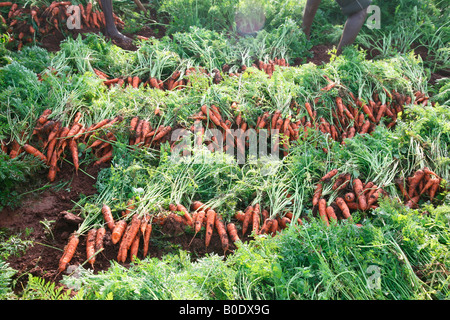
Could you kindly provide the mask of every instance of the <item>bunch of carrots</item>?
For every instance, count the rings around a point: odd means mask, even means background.
[[[414,174],[406,179],[399,178],[395,180],[395,182],[399,189],[403,197],[406,206],[410,208],[417,208],[419,201],[421,197],[426,196],[432,201],[441,187],[442,178],[438,176],[435,172],[426,167],[425,168],[417,170]]]
[[[80,121],[82,116],[82,112],[77,112],[71,124],[63,126],[62,122],[54,118],[48,119],[52,113],[52,109],[46,109],[39,117],[34,128],[29,140],[22,144],[13,139],[8,145],[2,142],[2,151],[9,154],[10,158],[14,158],[23,152],[29,153],[42,161],[49,166],[48,179],[53,183],[59,170],[58,163],[65,155],[66,148],[71,152],[72,162],[77,173],[79,166],[79,156],[78,143],[87,143],[87,149],[90,149],[98,159],[93,165],[99,165],[112,159],[112,143],[116,140],[113,131],[109,131],[114,124],[119,123],[124,119],[120,116],[117,116],[113,119],[105,119],[86,128]],[[96,133],[100,130],[107,130],[108,132],[103,135]]]
[[[165,81],[158,79],[154,77],[150,77],[145,81],[138,76],[116,77],[111,79],[104,73],[94,68],[95,73],[102,79],[104,80],[103,84],[110,88],[113,86],[120,88],[129,87],[138,88],[142,85],[145,89],[146,87],[153,88],[164,90],[179,90],[185,87],[188,83],[187,79],[180,79],[181,72],[177,70]]]
[[[13,33],[16,35],[9,41],[17,41],[17,47],[19,51],[25,42],[32,42],[34,37],[38,35],[43,36],[54,33],[63,29],[68,31],[67,24],[67,19],[75,19],[73,16],[76,9],[68,10],[69,7],[74,6],[70,1],[54,1],[47,7],[39,7],[33,6],[24,8],[15,3],[9,2],[0,2],[0,7],[10,7],[7,18],[0,14],[0,18],[4,24],[9,26],[8,33]],[[88,2],[85,7],[81,4],[76,5],[80,13],[80,29],[86,28],[97,29],[101,29],[106,25],[104,14],[101,10],[96,10],[93,6],[92,2]],[[119,17],[113,14],[116,25],[124,27],[124,23]],[[69,21],[75,24],[75,20]]]
[[[352,220],[352,212],[357,211],[364,212],[378,207],[378,200],[383,196],[388,196],[387,192],[380,186],[378,186],[371,181],[364,182],[358,178],[352,178],[351,174],[345,172],[339,174],[338,169],[332,169],[323,176],[317,184],[315,188],[312,200],[313,212],[317,213],[324,223],[330,225],[334,219],[335,222],[344,219]],[[326,199],[323,192],[327,186],[331,186],[331,190],[336,193],[336,197]]]
[[[93,268],[95,256],[103,247],[103,241],[106,232],[111,232],[111,239],[113,244],[119,244],[117,260],[123,263],[128,260],[133,261],[137,256],[142,246],[142,257],[147,257],[152,229],[152,224],[163,225],[169,221],[174,221],[194,231],[193,240],[203,229],[205,248],[209,246],[214,233],[218,233],[224,254],[232,250],[232,246],[242,241],[249,236],[268,235],[273,237],[293,223],[293,212],[279,212],[276,216],[270,216],[268,208],[264,208],[258,203],[248,205],[244,211],[238,210],[229,222],[225,222],[219,212],[199,201],[192,201],[189,211],[183,204],[169,204],[169,210],[156,215],[147,213],[134,212],[135,207],[133,200],[129,200],[125,210],[121,211],[120,218],[115,220],[110,207],[104,203],[101,210],[105,225],[99,228],[91,228],[86,237],[86,258]],[[365,212],[377,208],[379,199],[389,196],[385,190],[371,181],[365,182],[358,178],[354,178],[347,172],[339,173],[338,169],[332,169],[323,176],[317,184],[312,199],[313,214],[328,226],[333,225],[340,220],[352,221],[352,213],[356,211]],[[408,207],[416,207],[420,197],[425,193],[432,200],[439,189],[442,178],[428,168],[424,168],[416,171],[412,177],[408,178],[406,184],[399,178],[396,182],[403,195]],[[74,233],[70,238],[60,261],[60,271],[64,270],[74,253],[79,242],[79,234]],[[322,191],[326,189],[330,191],[331,186],[333,197],[327,197]],[[303,223],[302,218],[298,217],[295,222],[300,227]]]

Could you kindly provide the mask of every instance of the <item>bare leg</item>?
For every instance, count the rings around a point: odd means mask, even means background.
[[[302,24],[302,28],[308,40],[310,37],[310,31],[312,23],[317,11],[319,6],[321,2],[321,0],[307,0],[307,2],[304,11]]]
[[[364,9],[348,17],[344,27],[343,33],[341,37],[340,42],[337,49],[337,55],[341,54],[343,47],[352,44],[355,40],[361,28],[364,23],[367,16],[367,10]]]
[[[133,41],[129,38],[125,36],[118,31],[114,21],[113,15],[112,0],[101,0],[101,3],[102,9],[104,13],[106,26],[105,29],[105,35],[113,39],[114,40],[121,42],[129,42]]]

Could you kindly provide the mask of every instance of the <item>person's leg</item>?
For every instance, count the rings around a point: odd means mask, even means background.
[[[321,2],[321,0],[307,0],[307,2],[304,11],[302,24],[302,28],[304,32],[308,39],[310,38],[310,32],[312,23],[317,11],[319,6]]]
[[[349,16],[345,24],[343,32],[337,50],[338,56],[342,51],[345,46],[352,44],[355,40],[360,30],[364,23],[367,16],[367,9],[363,9]]]
[[[112,0],[101,0],[101,4],[102,8],[105,18],[105,35],[117,41],[123,41],[130,42],[133,41],[129,38],[125,36],[118,31],[114,21],[112,4]]]

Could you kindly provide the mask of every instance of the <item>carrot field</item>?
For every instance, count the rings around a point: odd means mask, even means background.
[[[121,44],[105,36],[105,18],[100,2],[85,0],[54,2],[47,0],[0,2],[0,300],[220,300],[224,301],[325,300],[446,300],[450,298],[450,81],[450,14],[448,2],[437,0],[372,1],[373,9],[353,44],[345,47],[340,55],[336,50],[346,19],[335,1],[323,0],[316,15],[309,39],[300,27],[306,1],[226,0],[201,0],[113,1],[114,21],[119,31],[133,41]],[[76,29],[70,12],[82,12]]]

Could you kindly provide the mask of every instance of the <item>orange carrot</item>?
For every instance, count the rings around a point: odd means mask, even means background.
[[[305,103],[305,107],[307,111],[307,112],[313,122],[315,120],[314,113],[313,113],[311,105],[307,102]]]
[[[92,268],[95,262],[95,241],[97,233],[97,229],[93,228],[88,231],[88,233],[86,239],[86,255],[89,263],[89,265],[90,263]]]
[[[76,141],[73,139],[69,139],[69,148],[72,155],[73,162],[75,169],[76,173],[78,171],[79,167],[79,166],[78,147]]]
[[[150,237],[151,237],[152,230],[152,226],[151,222],[148,222],[146,227],[145,230],[144,235],[143,252],[143,256],[146,257],[148,253]]]
[[[278,230],[278,220],[276,219],[272,219],[269,228],[268,232],[271,233],[272,237],[276,235],[276,233]]]
[[[11,160],[12,159],[16,158],[19,154],[21,149],[21,147],[18,142],[14,139],[12,142],[12,144],[9,156],[10,156]]]
[[[322,221],[329,225],[329,221],[327,216],[326,209],[327,206],[326,201],[325,199],[321,198],[319,201],[318,206],[318,210],[320,218],[321,216]]]
[[[224,253],[227,251],[228,251],[229,245],[229,241],[227,231],[220,215],[218,214],[216,214],[215,221],[215,227],[219,235]]]
[[[205,218],[206,212],[203,210],[198,211],[198,212],[194,227],[195,233],[196,235],[201,229],[202,225]]]
[[[327,206],[326,209],[326,214],[328,218],[329,222],[330,221],[332,220],[337,221],[337,217],[335,213],[334,208],[331,206]]]
[[[130,249],[130,257],[131,261],[134,261],[137,256],[140,242],[140,231],[139,229],[131,244]]]
[[[255,204],[252,215],[252,234],[253,232],[256,236],[258,234],[260,225],[260,206],[257,202],[257,204]]]
[[[337,197],[335,201],[341,211],[344,218],[347,219],[351,218],[350,211],[348,205],[344,200],[343,198],[339,197]]]
[[[78,245],[79,241],[79,236],[77,233],[73,233],[69,239],[69,243],[65,246],[63,254],[59,262],[59,272],[61,272],[65,270],[67,266],[67,265],[71,260],[72,259]]]
[[[408,193],[409,197],[412,198],[414,193],[419,185],[420,182],[424,176],[424,171],[419,169],[420,170],[417,170],[412,178],[411,178],[409,186]]]
[[[325,174],[320,180],[321,181],[328,181],[337,174],[338,170],[336,169],[332,169],[332,170]]]
[[[103,227],[99,227],[96,234],[95,245],[95,252],[98,252],[103,249],[103,244],[106,232],[106,229]]]
[[[112,159],[113,157],[113,150],[111,146],[110,147],[107,151],[106,149],[105,153],[102,155],[103,156],[96,161],[94,163],[95,166],[99,165],[108,161]]]
[[[227,226],[227,230],[228,234],[230,237],[231,241],[235,244],[240,240],[236,226],[234,223],[228,223]]]
[[[435,196],[437,191],[439,190],[441,179],[435,179],[434,185],[430,187],[429,192],[429,196],[431,201],[433,200]]]
[[[111,210],[109,206],[105,204],[103,204],[101,211],[104,219],[110,231],[113,231],[115,227],[115,224],[113,216]]]
[[[115,244],[119,242],[125,231],[127,226],[127,222],[124,220],[119,220],[115,225],[112,231],[111,238],[113,244]]]
[[[376,120],[374,116],[373,117],[373,113],[369,106],[367,104],[363,104],[362,109],[364,113],[366,113],[369,118],[372,122],[376,122]]]
[[[137,215],[133,215],[133,217],[126,230],[122,237],[122,238],[117,259],[120,262],[125,262],[127,256],[127,252],[130,248],[135,238],[139,231],[141,220]]]
[[[353,187],[360,209],[364,211],[367,210],[368,206],[367,205],[367,201],[365,196],[363,192],[363,184],[361,180],[357,178],[353,180]]]
[[[354,202],[355,200],[355,194],[353,192],[349,192],[345,194],[344,197],[345,202]]]
[[[253,212],[253,207],[249,205],[244,213],[245,217],[243,222],[242,231],[242,235],[244,235],[247,231],[249,225],[251,221]]]
[[[182,212],[184,217],[185,218],[188,225],[192,227],[193,225],[193,220],[191,215],[188,211],[183,205],[179,204],[177,206],[177,210]]]
[[[438,175],[427,167],[424,167],[423,171],[424,173],[429,175],[433,175],[438,178],[440,178]]]
[[[313,206],[316,206],[318,203],[322,193],[322,189],[323,187],[321,183],[318,183],[317,185],[314,193],[312,202]]]
[[[213,232],[214,227],[216,218],[216,213],[214,210],[210,209],[209,209],[206,214],[206,229],[205,242],[205,246],[208,247],[210,243]]]
[[[245,218],[245,214],[240,210],[236,212],[235,217],[238,221],[243,222]]]
[[[46,157],[44,154],[34,147],[28,144],[25,144],[22,146],[25,151],[26,152],[42,160],[43,162],[47,162],[47,158]]]
[[[53,152],[53,153],[50,160],[49,166],[50,166],[48,174],[48,178],[50,182],[53,182],[55,180],[57,171],[57,160],[58,160],[57,156],[57,152]]]

